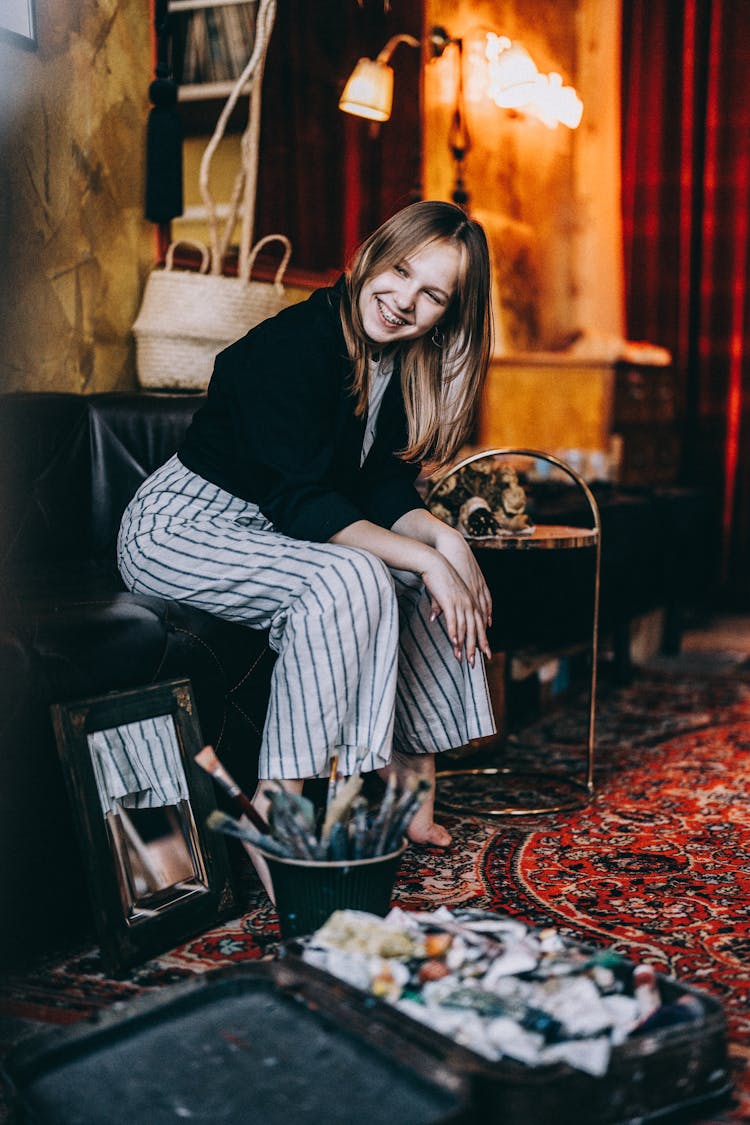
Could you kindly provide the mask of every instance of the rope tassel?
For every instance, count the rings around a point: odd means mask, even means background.
[[[146,184],[145,217],[156,224],[166,222],[183,213],[183,173],[182,128],[177,106],[177,84],[171,76],[168,60],[170,35],[166,0],[158,0],[155,15],[155,28],[157,39],[157,64],[149,92],[152,105],[147,126],[146,151]]]

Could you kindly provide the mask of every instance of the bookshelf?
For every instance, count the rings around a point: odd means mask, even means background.
[[[250,55],[254,41],[257,10],[257,0],[169,0],[169,14],[178,18],[178,54],[176,76],[179,84],[178,99],[182,102],[208,101],[226,97],[230,94]],[[243,88],[243,94],[249,95],[252,91],[252,81]]]
[[[275,11],[275,3],[264,0],[169,0],[168,7],[172,31],[174,76],[178,86],[178,101],[183,104],[185,205],[184,214],[173,221],[173,237],[195,239],[212,244],[212,258],[224,258],[236,221],[252,228],[255,204],[255,161],[246,180],[242,182],[240,169],[249,167],[247,152],[251,149],[257,154],[260,118],[260,102],[265,50]],[[213,242],[209,227],[211,221],[222,224],[218,243]],[[244,73],[249,78],[240,89],[236,83]],[[258,59],[253,70],[251,57]]]

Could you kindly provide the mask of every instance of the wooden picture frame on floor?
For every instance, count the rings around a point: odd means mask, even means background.
[[[115,973],[163,952],[198,932],[209,929],[234,908],[235,899],[224,840],[206,828],[205,820],[216,804],[211,779],[193,761],[203,743],[190,681],[178,679],[138,689],[55,705],[51,709],[57,743],[85,866],[96,930],[105,964]]]

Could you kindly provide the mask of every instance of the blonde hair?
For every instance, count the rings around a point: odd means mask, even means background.
[[[398,352],[408,429],[407,445],[397,453],[406,460],[444,465],[453,458],[470,431],[489,364],[492,328],[489,296],[490,274],[489,254],[484,230],[458,207],[443,201],[421,201],[404,208],[385,222],[356,251],[345,273],[345,283],[341,305],[341,316],[347,348],[354,365],[352,391],[356,399],[356,414],[361,415],[366,411],[369,386],[369,358],[377,349],[366,338],[358,302],[364,285],[370,279],[415,254],[432,242],[445,240],[454,243],[461,251],[461,266],[455,292],[438,326],[442,341],[438,347],[430,334],[400,344]]]

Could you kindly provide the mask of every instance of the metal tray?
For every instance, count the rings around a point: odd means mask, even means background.
[[[160,990],[157,997],[140,998],[100,1017],[95,1025],[50,1033],[19,1049],[6,1060],[3,1077],[10,1090],[15,1122],[53,1125],[131,1125],[138,1121],[166,1125],[182,1120],[225,1125],[286,1125],[289,1121],[305,1125],[469,1125],[473,1122],[465,1079],[455,1071],[436,1069],[434,1056],[399,1035],[398,1029],[373,1021],[369,1005],[331,978],[323,979],[302,962],[262,962],[241,969],[223,970]]]

